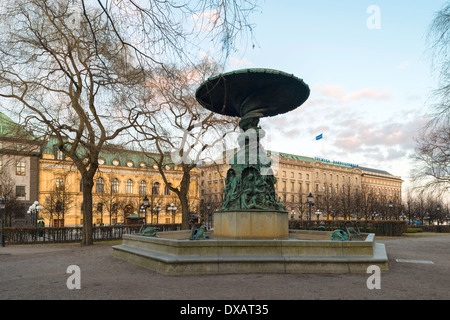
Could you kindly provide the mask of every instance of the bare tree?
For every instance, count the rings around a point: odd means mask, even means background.
[[[152,89],[152,100],[139,112],[143,115],[139,120],[139,124],[132,129],[137,131],[132,133],[143,152],[156,164],[165,184],[179,197],[182,213],[182,228],[187,229],[189,225],[189,197],[191,181],[191,172],[208,157],[213,146],[221,144],[229,132],[233,132],[237,126],[237,119],[227,117],[210,112],[199,105],[195,99],[195,91],[202,80],[218,72],[218,66],[209,60],[205,60],[194,68],[187,68],[179,69],[175,67],[167,68],[158,72],[160,76],[152,78],[149,84]],[[182,170],[182,177],[178,186],[171,183],[167,177],[166,165],[174,165]]]
[[[417,146],[415,155],[413,157],[416,163],[416,167],[413,172],[413,176],[417,185],[422,189],[431,189],[441,194],[448,193],[450,186],[450,62],[449,58],[450,48],[450,4],[446,4],[436,15],[430,26],[427,39],[430,46],[430,50],[432,55],[432,65],[439,78],[439,87],[434,90],[434,102],[431,109],[430,120],[422,130],[417,138]]]
[[[82,15],[77,16],[77,28],[71,23],[69,5],[63,1],[22,0],[9,3],[8,7],[3,9],[0,22],[6,31],[2,36],[3,45],[0,51],[0,97],[7,98],[17,103],[20,119],[37,133],[44,135],[50,133],[58,140],[58,149],[73,161],[83,178],[83,245],[92,245],[92,196],[93,178],[98,168],[98,158],[101,148],[109,141],[113,140],[124,130],[133,125],[135,115],[133,111],[134,100],[130,97],[132,91],[135,97],[140,91],[134,87],[146,76],[129,62],[127,50],[110,36],[113,32],[112,27],[93,10],[85,13],[90,17],[89,21]]]
[[[251,1],[245,0],[224,1],[206,0],[181,4],[175,1],[150,0],[146,1],[102,0],[93,1],[79,0],[64,1],[54,0],[4,0],[0,9],[1,44],[0,55],[0,97],[17,103],[17,116],[23,124],[44,135],[49,134],[56,136],[59,150],[72,160],[83,177],[83,245],[92,245],[92,197],[93,179],[98,167],[98,156],[103,146],[119,137],[124,131],[134,125],[138,114],[135,108],[138,103],[149,99],[150,88],[144,84],[157,68],[165,69],[165,64],[170,61],[189,63],[203,50],[200,44],[209,39],[221,44],[225,58],[232,49],[235,39],[243,30],[252,30],[246,19],[255,7]],[[8,104],[4,109],[12,110]]]

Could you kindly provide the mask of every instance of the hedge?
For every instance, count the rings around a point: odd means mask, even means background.
[[[389,236],[400,236],[407,231],[407,225],[405,221],[391,220],[369,220],[367,221],[363,220],[361,221],[353,221],[359,228],[360,232],[365,233],[375,233],[376,235]],[[311,221],[311,228],[317,231],[319,226],[323,226],[326,231],[332,231],[337,229],[341,229],[345,230],[345,221],[341,220],[322,220],[318,221]],[[309,229],[309,220],[289,220],[289,229]]]

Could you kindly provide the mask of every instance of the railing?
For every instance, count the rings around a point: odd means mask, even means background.
[[[407,226],[405,221],[389,220],[363,220],[359,221],[355,221],[360,231],[364,233],[375,233],[376,235],[393,236],[401,236],[406,230]],[[318,230],[320,226],[326,231],[332,231],[336,229],[345,229],[345,220],[319,220],[319,222],[315,219],[311,221],[311,229]],[[309,229],[309,220],[289,220],[289,229]]]
[[[81,227],[4,227],[6,245],[7,244],[22,244],[45,243],[80,242],[82,241],[83,228]],[[131,234],[138,233],[141,229],[142,225],[121,225],[119,226],[109,226],[93,227],[93,237],[94,241],[107,240],[112,240],[121,239],[123,234]],[[181,229],[181,224],[152,224],[151,226],[160,228],[160,231],[173,231]]]

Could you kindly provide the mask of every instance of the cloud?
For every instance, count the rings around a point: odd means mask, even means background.
[[[392,96],[388,93],[378,91],[372,88],[366,88],[357,91],[351,92],[341,97],[340,101],[344,103],[347,102],[354,100],[366,99],[375,100],[388,100],[392,98]]]
[[[343,87],[339,85],[335,85],[331,84],[332,85],[327,85],[315,86],[312,91],[316,91],[326,96],[339,99],[343,95],[344,91],[344,89]]]
[[[253,65],[251,62],[244,58],[240,59],[235,58],[231,58],[229,63],[232,69],[233,68],[244,68],[249,67]]]
[[[411,63],[410,61],[403,61],[402,63],[396,66],[396,69],[403,70],[404,70],[410,67]]]
[[[359,90],[347,92],[343,86],[335,84],[329,84],[323,85],[314,86],[311,91],[312,96],[306,103],[306,105],[315,106],[319,106],[335,104],[341,105],[352,101],[366,99],[376,101],[385,100],[389,100],[393,98],[392,94],[373,88],[364,88]]]
[[[191,16],[194,26],[197,31],[204,32],[211,32],[215,27],[221,23],[222,23],[222,20],[220,16],[220,10],[216,9],[212,9],[214,10],[208,10],[195,14]]]

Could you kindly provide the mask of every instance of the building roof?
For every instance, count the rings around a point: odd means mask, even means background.
[[[391,176],[394,178],[400,179],[399,178],[384,170],[376,169],[367,167],[363,167],[352,163],[337,161],[319,158],[315,158],[304,156],[267,150],[267,155],[270,156],[273,154],[286,159],[290,159],[294,160],[310,162],[312,163],[317,161],[326,164],[334,166],[349,168],[357,168],[363,171],[368,172],[374,174],[379,174]],[[235,148],[235,153],[237,150]]]
[[[146,153],[139,151],[131,150],[121,146],[109,145],[102,148],[99,155],[99,164],[104,165],[112,166],[129,167],[140,167],[144,168],[153,166],[156,162],[150,157],[151,153]],[[42,154],[54,154],[55,150],[54,149],[58,142],[57,137],[50,137],[44,145],[42,149]],[[170,160],[170,156],[166,156],[163,162],[164,165],[168,165],[173,166]],[[156,154],[156,157],[159,157],[159,154]],[[104,163],[100,163],[101,160]]]
[[[23,127],[18,124],[6,115],[0,111],[0,136],[1,138],[22,140],[35,141],[36,137],[32,133],[28,131]]]

